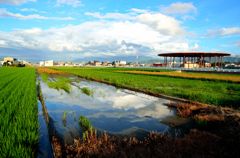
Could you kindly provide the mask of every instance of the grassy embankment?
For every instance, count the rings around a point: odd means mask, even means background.
[[[0,71],[0,127],[0,157],[35,157],[35,150],[36,152],[39,137],[38,128],[39,128],[38,119],[37,97],[36,90],[36,79],[35,70],[32,68],[1,68]]]
[[[123,72],[120,71],[132,70],[136,69],[114,68],[67,68],[55,68],[57,69],[66,72],[74,74],[87,79],[95,80],[104,82],[120,87],[127,88],[140,91],[154,95],[158,95],[162,94],[177,97],[191,100],[209,104],[239,108],[240,96],[240,84],[229,80],[234,75],[218,74],[211,74],[193,73],[199,76],[198,77],[190,78],[186,78],[186,75],[181,77],[181,76],[158,75],[140,74],[135,74]],[[209,76],[214,75],[214,78],[203,78],[203,76]],[[146,72],[150,70],[143,69],[143,72]],[[223,80],[221,76],[226,76]],[[191,77],[193,74],[191,72]],[[155,69],[152,71],[156,71]],[[235,76],[240,77],[236,75]]]

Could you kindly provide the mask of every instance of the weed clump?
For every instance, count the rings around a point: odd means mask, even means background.
[[[91,90],[87,87],[82,87],[84,88],[81,88],[82,93],[83,93],[89,96],[93,96],[93,91]]]
[[[86,141],[97,140],[97,133],[96,131],[93,127],[89,119],[83,116],[80,116],[79,121],[80,127],[81,127],[83,131],[83,136],[82,134],[83,141]]]

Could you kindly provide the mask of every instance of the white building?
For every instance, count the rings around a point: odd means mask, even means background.
[[[2,66],[4,62],[5,61],[0,61],[0,67],[2,67]]]
[[[127,62],[125,61],[115,61],[112,63],[116,66],[126,66]]]
[[[32,64],[30,62],[23,60],[18,62],[20,62],[20,63],[27,66],[31,66]]]
[[[54,64],[53,60],[49,60],[47,61],[41,61],[39,62],[39,66],[44,66],[49,67],[54,66]]]
[[[45,62],[44,61],[40,61],[39,64],[39,66],[45,66]]]
[[[119,61],[119,64],[122,65],[126,65],[128,63],[125,61]]]

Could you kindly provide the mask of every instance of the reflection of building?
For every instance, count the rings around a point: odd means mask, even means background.
[[[198,52],[181,52],[177,53],[167,53],[159,54],[159,56],[164,57],[164,65],[171,67],[176,67],[176,61],[180,61],[179,62],[180,67],[189,68],[201,68],[210,67],[213,65],[216,67],[222,67],[223,65],[223,60],[224,56],[230,56],[230,54],[226,53],[216,53]]]

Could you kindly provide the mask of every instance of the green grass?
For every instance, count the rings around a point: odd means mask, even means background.
[[[91,137],[93,135],[94,129],[89,119],[84,116],[80,116],[79,119],[79,124],[82,129],[82,135],[83,141],[85,141]]]
[[[39,126],[38,121],[38,109],[37,104],[36,83],[36,79],[35,70],[32,68],[0,68],[0,131],[0,157],[34,157],[37,155],[35,153],[37,148],[39,136],[38,130]]]
[[[51,78],[55,80],[49,80],[49,75],[44,73],[40,75],[42,76],[41,77],[43,81],[44,82],[51,88],[59,90],[61,89],[68,93],[70,93],[71,90],[70,79],[63,77],[61,77]]]
[[[91,129],[92,128],[94,127],[92,125],[88,118],[84,117],[85,116],[80,116],[79,119],[79,123],[81,127],[83,130],[83,131],[87,131]]]
[[[103,81],[118,87],[128,88],[138,90],[155,94],[162,94],[182,98],[200,102],[209,104],[239,108],[240,98],[240,84],[236,83],[232,83],[214,80],[189,79],[185,78],[176,78],[168,76],[156,76],[141,74],[129,74],[116,71],[129,70],[125,68],[70,68],[62,67],[57,69],[88,79]]]
[[[81,88],[82,93],[83,93],[89,96],[93,96],[93,91],[91,90],[87,87],[82,87],[84,88]]]

